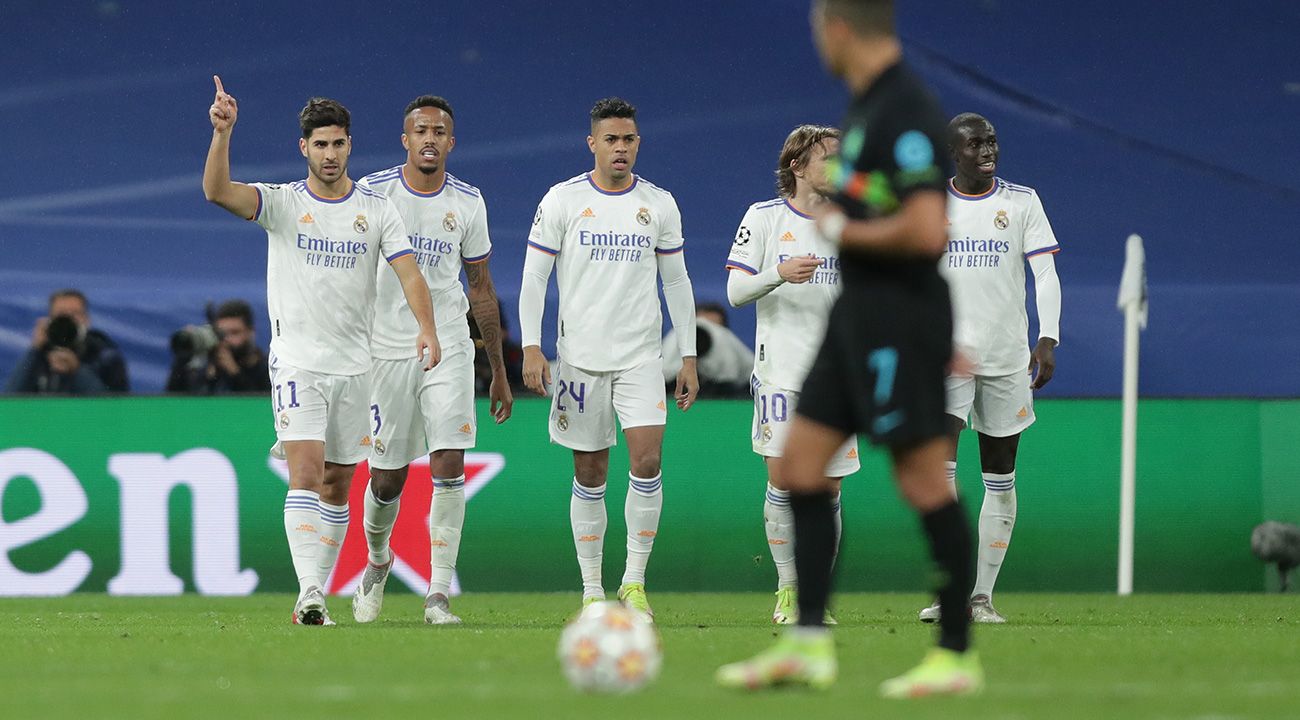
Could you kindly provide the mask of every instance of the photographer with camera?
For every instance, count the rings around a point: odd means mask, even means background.
[[[208,324],[186,326],[172,335],[171,344],[174,359],[166,388],[166,392],[202,395],[270,392],[270,384],[267,357],[256,345],[251,305],[242,300],[230,300],[217,307],[214,314],[212,306],[207,307]]]
[[[90,328],[87,299],[84,294],[74,288],[55,291],[50,297],[48,316],[39,318],[34,329],[32,346],[17,365],[6,383],[5,392],[12,393],[89,395],[129,391],[129,385],[125,360],[116,343],[101,331]]]
[[[699,397],[748,397],[754,356],[748,346],[730,330],[726,310],[721,304],[714,302],[699,302],[696,306],[696,345],[698,361],[697,368],[700,386]],[[666,384],[673,384],[681,364],[675,327],[662,338],[663,370]]]

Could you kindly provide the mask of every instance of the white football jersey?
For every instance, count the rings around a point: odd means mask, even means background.
[[[286,184],[251,183],[259,196],[259,204],[252,219],[268,231],[267,285],[272,354],[281,362],[297,368],[326,374],[353,375],[367,373],[371,365],[369,342],[375,304],[375,279],[379,268],[412,250],[398,209],[386,197],[356,182],[346,196],[335,199],[317,197],[308,189],[305,180]]]
[[[431,193],[422,193],[410,187],[403,176],[402,165],[365,176],[362,183],[391,198],[402,218],[418,264],[430,288],[440,344],[445,348],[469,341],[468,315],[469,303],[460,280],[462,264],[486,261],[491,253],[485,204],[479,190],[448,173],[441,189]],[[370,352],[377,358],[391,360],[415,358],[419,327],[395,274],[383,267],[378,269],[376,314]]]
[[[954,341],[975,365],[976,375],[996,376],[1028,371],[1029,359],[1025,261],[1034,255],[1059,252],[1059,247],[1035,190],[996,178],[989,192],[976,196],[961,194],[949,181],[947,209],[949,244],[939,266],[951,289],[954,320]]]
[[[593,373],[629,369],[661,356],[662,316],[659,297],[657,255],[684,251],[680,212],[671,194],[634,174],[632,184],[623,191],[611,192],[600,189],[587,173],[553,186],[540,202],[529,238],[530,247],[556,256],[559,299],[558,356],[567,364]]]
[[[755,302],[757,319],[754,373],[762,383],[795,392],[799,391],[823,339],[830,309],[841,292],[838,246],[820,236],[811,217],[798,211],[784,198],[752,204],[741,222],[727,259],[726,268],[756,275],[793,257],[813,255],[822,262],[808,283],[784,283]]]

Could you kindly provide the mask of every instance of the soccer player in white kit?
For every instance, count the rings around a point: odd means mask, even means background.
[[[347,164],[351,149],[349,113],[339,102],[313,97],[300,114],[300,150],[308,162],[308,178],[290,184],[238,183],[230,181],[229,140],[237,117],[237,104],[215,76],[216,96],[209,112],[214,131],[204,170],[203,187],[207,199],[234,214],[259,223],[268,234],[268,305],[272,334],[270,358],[273,411],[278,443],[288,463],[289,485],[284,511],[285,530],[300,590],[292,621],[305,625],[331,625],[321,587],[332,570],[347,529],[349,488],[355,465],[366,456],[370,438],[368,419],[371,322],[374,316],[375,284],[381,259],[387,261],[396,274],[420,330],[410,343],[426,371],[439,361],[440,353],[428,287],[418,267],[401,218],[389,198],[349,180]]]
[[[1060,249],[1036,191],[994,176],[1000,149],[993,126],[982,116],[967,112],[954,117],[948,127],[949,145],[956,171],[948,186],[948,247],[939,266],[951,289],[954,318],[954,343],[971,366],[969,373],[951,375],[947,381],[948,413],[951,417],[952,453],[946,469],[955,488],[957,441],[968,420],[978,436],[985,493],[979,517],[977,575],[971,598],[971,619],[978,623],[1005,623],[1005,618],[992,605],[992,592],[1010,541],[1016,517],[1015,467],[1020,434],[1034,423],[1033,392],[1049,383],[1055,371],[1054,349],[1059,343],[1061,288],[1053,257]],[[1034,273],[1039,335],[1032,353],[1028,346],[1025,261]],[[937,604],[920,611],[921,621],[935,622],[940,614]]]
[[[389,197],[402,215],[420,268],[431,289],[443,359],[433,371],[421,373],[411,342],[419,331],[395,277],[381,269],[377,278],[378,300],[371,350],[374,360],[372,376],[370,480],[365,497],[365,528],[369,552],[367,569],[353,596],[353,618],[361,623],[374,621],[381,612],[384,588],[394,560],[389,544],[410,462],[428,454],[433,490],[428,524],[431,544],[431,578],[425,601],[424,619],[428,624],[458,624],[462,620],[450,611],[449,597],[465,516],[465,450],[475,445],[474,354],[466,314],[472,307],[491,367],[490,412],[498,425],[510,417],[513,401],[503,361],[498,301],[487,262],[491,252],[485,203],[479,190],[447,172],[446,161],[455,145],[453,109],[444,98],[426,95],[406,105],[402,143],[408,153],[404,164],[365,176],[362,184]],[[468,299],[459,279],[463,267],[468,283]]]
[[[779,197],[750,206],[742,221],[727,259],[729,302],[735,307],[756,303],[757,323],[752,389],[754,408],[752,440],[754,451],[766,460],[768,479],[763,514],[767,540],[779,576],[772,621],[778,624],[794,624],[797,620],[793,519],[789,494],[775,460],[782,455],[802,385],[823,337],[829,311],[840,291],[839,247],[817,234],[810,211],[835,191],[826,171],[826,161],[838,152],[839,130],[829,127],[804,124],[790,132],[780,153],[776,172]],[[825,470],[835,489],[834,505],[837,541],[841,530],[839,480],[860,470],[856,436],[851,436]]]
[[[583,585],[583,605],[605,598],[600,569],[607,521],[604,499],[610,447],[615,444],[615,416],[629,445],[630,475],[625,511],[627,526],[627,563],[617,597],[627,605],[653,615],[645,592],[645,571],[658,528],[662,505],[661,457],[666,408],[661,351],[662,317],[654,280],[659,277],[684,362],[674,391],[678,409],[689,410],[698,392],[694,298],[684,259],[680,213],[671,194],[632,173],[640,143],[634,107],[619,98],[606,98],[593,107],[588,145],[595,158],[594,170],[552,186],[540,203],[530,233],[520,296],[525,386],[544,396],[551,386],[551,373],[540,346],[546,290],[553,267],[559,266],[558,362],[549,424],[551,441],[573,450],[575,471],[570,509],[571,524]]]

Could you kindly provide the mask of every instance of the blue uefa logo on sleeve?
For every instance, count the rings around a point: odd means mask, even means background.
[[[894,159],[901,170],[907,171],[923,169],[933,164],[934,158],[934,148],[927,136],[919,130],[910,130],[899,136],[894,147]]]

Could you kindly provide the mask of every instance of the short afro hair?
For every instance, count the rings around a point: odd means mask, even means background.
[[[406,107],[403,117],[420,108],[427,107],[437,108],[443,110],[450,118],[454,120],[454,114],[451,104],[444,98],[439,96],[429,95],[422,95],[411,101]]]

